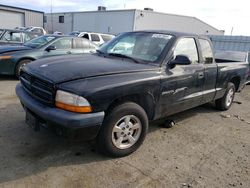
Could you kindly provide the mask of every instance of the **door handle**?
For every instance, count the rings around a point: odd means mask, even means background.
[[[198,74],[198,79],[200,79],[204,78],[204,74],[205,73],[201,72],[199,73]]]

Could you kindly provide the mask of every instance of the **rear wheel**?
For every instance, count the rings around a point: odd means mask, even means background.
[[[216,107],[218,109],[224,111],[224,110],[228,110],[231,106],[233,102],[235,94],[235,85],[233,83],[229,82],[225,93],[223,97],[215,101]]]
[[[108,155],[115,157],[122,157],[128,155],[137,150],[144,140],[147,132],[148,126],[148,119],[146,113],[142,107],[134,103],[130,102],[125,103],[120,105],[114,108],[106,117],[102,126],[99,134],[97,138],[98,149],[102,152]]]
[[[18,79],[20,75],[20,73],[21,71],[24,66],[32,61],[33,60],[26,59],[25,60],[21,60],[16,67],[15,74]]]

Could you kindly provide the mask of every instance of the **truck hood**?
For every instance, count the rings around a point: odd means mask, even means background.
[[[32,63],[31,63],[24,67],[24,71],[37,76],[43,79],[48,80],[54,83],[60,83],[84,78],[114,74],[118,74],[135,72],[156,70],[160,68],[157,66],[146,64],[137,64],[132,61],[127,59],[117,58],[107,58],[100,56],[96,54],[87,54],[85,55],[75,55],[59,56],[50,58],[46,58],[38,60]]]
[[[3,45],[5,46],[0,46],[0,54],[7,53],[8,52],[12,52],[26,50],[31,50],[31,48],[29,47],[19,45],[21,46],[19,46]]]

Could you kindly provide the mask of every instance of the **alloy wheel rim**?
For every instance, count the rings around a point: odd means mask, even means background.
[[[226,99],[226,105],[229,106],[230,106],[233,100],[234,92],[233,88],[231,88],[228,92]]]
[[[117,122],[113,128],[112,133],[112,142],[114,145],[116,147],[120,149],[125,149],[129,148],[135,144],[138,140],[140,137],[142,130],[142,125],[140,119],[133,115],[127,115],[118,120]]]

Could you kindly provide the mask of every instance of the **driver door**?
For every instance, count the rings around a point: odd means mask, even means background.
[[[162,110],[163,116],[169,115],[200,105],[202,101],[202,91],[204,83],[204,65],[200,63],[199,58],[198,51],[195,38],[185,37],[187,38],[181,38],[177,43],[174,50],[174,59],[178,55],[184,55],[190,58],[191,64],[189,65],[177,65],[171,69],[167,66],[162,81],[162,91],[161,95],[162,101]]]

